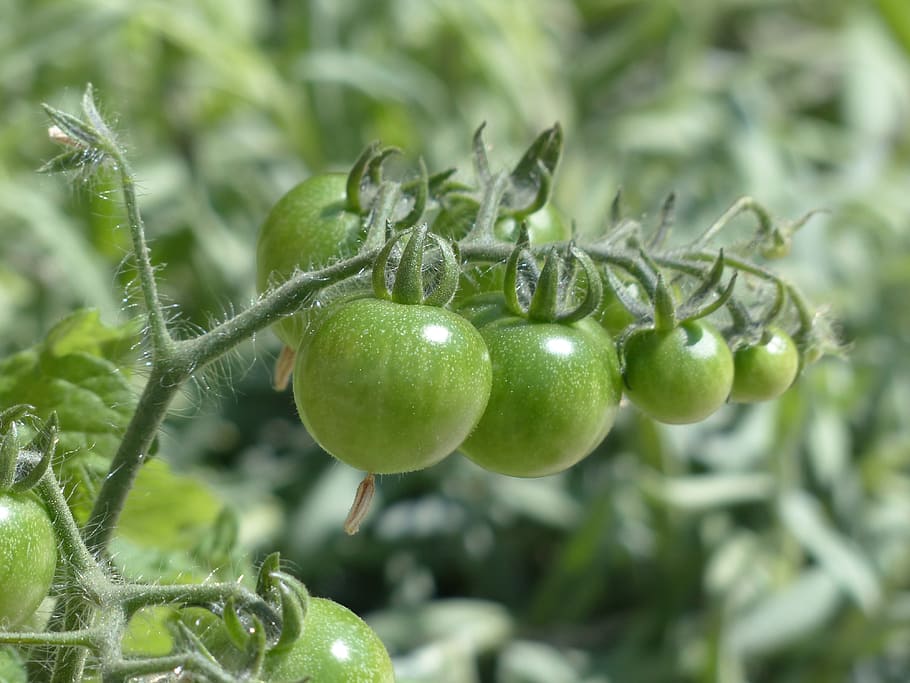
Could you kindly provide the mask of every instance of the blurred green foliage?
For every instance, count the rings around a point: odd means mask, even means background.
[[[910,125],[910,6],[903,0],[386,0],[368,3],[276,0],[0,0],[0,348],[5,355],[30,345],[76,306],[94,306],[111,325],[135,314],[128,240],[114,187],[103,178],[66,184],[33,171],[53,155],[40,102],[70,109],[90,80],[131,148],[155,259],[175,323],[190,330],[245,305],[254,294],[254,244],[259,222],[280,194],[311,172],[345,168],[367,142],[380,137],[437,170],[454,162],[467,174],[470,134],[486,120],[493,158],[509,165],[537,131],[559,119],[569,144],[558,178],[556,201],[585,234],[597,231],[619,186],[629,214],[653,219],[666,192],[678,192],[679,232],[701,228],[741,194],[751,194],[783,218],[823,209],[795,238],[793,253],[777,265],[838,319],[848,353],[811,367],[785,397],[772,405],[728,408],[704,424],[678,428],[657,427],[627,407],[604,447],[568,474],[530,482],[491,475],[456,457],[419,474],[381,479],[378,504],[358,537],[344,537],[340,526],[359,476],[318,451],[297,420],[290,395],[272,393],[267,381],[278,343],[266,333],[198,384],[212,391],[189,391],[161,438],[160,453],[174,468],[203,477],[240,516],[239,536],[254,554],[278,548],[311,590],[368,613],[395,656],[401,681],[592,682],[896,682],[910,679]]]

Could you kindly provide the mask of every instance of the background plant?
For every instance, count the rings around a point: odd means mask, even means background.
[[[252,247],[261,216],[285,189],[315,169],[342,168],[373,138],[423,152],[431,169],[457,155],[479,119],[495,132],[497,158],[510,159],[534,132],[558,119],[571,134],[555,200],[585,230],[595,227],[621,183],[630,215],[654,214],[670,188],[678,193],[677,231],[702,228],[743,191],[757,197],[778,216],[796,216],[820,207],[827,210],[802,231],[782,269],[814,298],[830,301],[853,347],[849,364],[827,360],[775,406],[729,410],[699,427],[657,428],[626,410],[603,454],[564,477],[532,483],[497,478],[456,463],[382,485],[383,506],[357,538],[336,533],[346,510],[331,507],[355,476],[313,453],[287,396],[270,393],[267,366],[275,341],[264,335],[221,370],[234,380],[202,376],[226,398],[208,402],[191,393],[159,441],[160,459],[209,483],[198,527],[138,510],[134,531],[119,538],[118,555],[138,561],[136,573],[202,574],[190,552],[227,498],[242,512],[239,536],[282,549],[311,589],[363,612],[383,608],[377,624],[405,671],[437,681],[440,673],[421,670],[417,647],[441,653],[454,677],[587,680],[901,680],[908,667],[901,654],[906,632],[901,600],[907,584],[904,465],[908,453],[906,337],[907,252],[907,19],[901,3],[874,3],[521,3],[374,3],[355,12],[325,4],[195,3],[6,3],[2,42],[4,98],[2,148],[4,345],[9,352],[27,347],[77,305],[97,305],[110,326],[123,306],[109,275],[123,260],[127,231],[115,229],[122,215],[101,181],[86,195],[34,176],[35,160],[52,156],[35,113],[41,100],[66,108],[90,79],[125,123],[158,263],[166,263],[165,292],[187,328],[252,297]],[[131,347],[126,331],[90,348],[103,359]],[[481,636],[472,646],[454,636],[467,620]],[[453,596],[488,600],[480,605],[439,601]],[[102,448],[105,429],[80,438]],[[135,277],[125,262],[121,282]]]

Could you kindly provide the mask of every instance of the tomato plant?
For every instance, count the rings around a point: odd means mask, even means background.
[[[730,400],[744,403],[764,401],[776,398],[785,392],[795,380],[799,367],[799,353],[790,335],[778,328],[770,328],[762,340],[755,344],[738,349],[734,354],[734,374]]]
[[[57,547],[55,535],[48,515],[43,506],[30,493],[0,493],[0,623],[7,627],[17,625],[32,615],[47,595],[53,579],[57,560]]]
[[[269,652],[266,657],[265,667],[267,680],[271,683],[295,683],[302,680],[311,680],[316,683],[393,683],[395,678],[390,658],[382,642],[373,630],[352,611],[331,600],[311,597],[308,601],[302,632],[297,641],[287,650]]]
[[[43,653],[53,681],[76,683],[87,673],[105,680],[149,680],[176,675],[202,681],[385,681],[393,678],[389,656],[374,633],[343,606],[310,597],[301,583],[283,570],[276,552],[261,564],[254,590],[240,579],[252,570],[252,558],[233,563],[240,522],[224,511],[212,511],[214,533],[186,548],[175,530],[166,558],[133,546],[127,500],[157,446],[159,430],[182,387],[275,321],[293,366],[294,398],[300,417],[314,439],[336,458],[365,471],[344,529],[354,533],[376,488],[374,473],[402,473],[430,466],[457,449],[491,471],[525,478],[564,471],[593,451],[614,425],[623,383],[632,402],[656,419],[679,424],[703,419],[725,401],[734,383],[734,360],[724,340],[704,317],[727,315],[730,339],[748,338],[754,313],[794,321],[794,338],[802,355],[831,347],[830,334],[796,288],[739,252],[728,260],[708,244],[737,214],[750,210],[760,219],[745,251],[789,238],[797,223],[777,224],[752,199],[741,200],[684,247],[665,248],[671,201],[653,235],[614,207],[602,233],[583,243],[570,238],[565,222],[548,204],[563,137],[558,123],[537,137],[511,173],[493,170],[479,129],[474,138],[475,189],[450,180],[453,170],[430,174],[424,165],[399,182],[383,177],[392,149],[369,145],[347,175],[321,174],[304,181],[279,200],[263,224],[256,253],[258,301],[206,330],[177,334],[161,300],[126,152],[101,116],[88,87],[79,117],[48,107],[52,138],[65,148],[45,169],[77,171],[104,166],[120,182],[143,312],[129,331],[110,330],[81,314],[51,331],[43,342],[4,361],[3,399],[18,405],[0,407],[0,605],[3,625],[23,624],[49,590],[60,545],[62,568],[46,633],[0,631],[0,642]],[[501,294],[471,300],[459,314],[447,309],[465,272],[489,266]],[[614,305],[603,301],[603,277],[631,318],[623,328],[623,378],[613,340],[591,313]],[[770,371],[788,367],[745,348],[739,372],[748,401],[770,384]],[[147,616],[152,631],[163,613],[171,638],[152,652],[129,642]],[[426,209],[469,195],[464,221],[447,226]],[[19,422],[38,433],[27,446],[18,443]],[[758,286],[734,290],[738,276],[755,279]],[[143,373],[133,373],[139,347],[144,353]],[[515,224],[514,216],[530,216],[527,232]],[[366,273],[372,273],[373,297],[365,298]]]
[[[339,173],[324,173],[311,176],[287,192],[272,208],[261,227],[256,248],[257,290],[261,293],[291,276],[295,271],[319,268],[341,258],[353,256],[363,236],[361,216],[349,210],[346,191],[347,176]],[[307,323],[302,313],[282,319],[273,326],[277,336],[288,346],[295,350],[301,339]]]
[[[294,393],[299,413],[309,432],[326,451],[352,466],[373,473],[405,472],[431,466],[456,449],[480,418],[490,392],[491,372],[489,354],[482,338],[468,322],[448,310],[436,307],[404,304],[378,299],[362,299],[345,304],[325,320],[299,355],[294,372]]]
[[[644,412],[658,421],[673,424],[685,424],[703,420],[723,405],[730,393],[733,380],[733,362],[732,355],[723,337],[710,323],[698,320],[683,323],[669,330],[647,329],[633,333],[624,345],[624,381],[628,398]]]

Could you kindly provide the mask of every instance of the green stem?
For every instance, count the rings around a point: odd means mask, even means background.
[[[85,527],[86,546],[97,556],[103,553],[111,537],[139,468],[145,461],[152,441],[166,414],[168,406],[188,373],[184,371],[164,370],[154,366],[130,422],[127,427],[108,473],[101,487]]]
[[[153,658],[133,659],[126,659],[114,662],[105,667],[105,683],[117,683],[131,680],[138,676],[162,673],[167,674],[180,670],[202,674],[210,681],[214,683],[236,683],[237,678],[224,672],[218,664],[200,653],[188,652],[174,655]]]
[[[147,315],[152,344],[153,355],[164,354],[170,350],[173,344],[173,340],[168,329],[158,294],[156,281],[145,234],[144,222],[141,216],[135,191],[135,181],[125,157],[118,147],[111,145],[112,149],[108,150],[115,161],[120,174],[121,188],[127,213],[140,283]]]
[[[92,629],[82,629],[73,631],[51,632],[0,632],[0,643],[7,643],[19,645],[43,645],[85,647],[97,647],[103,636],[99,631]]]

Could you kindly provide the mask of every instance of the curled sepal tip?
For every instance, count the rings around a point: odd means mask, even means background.
[[[513,208],[503,213],[512,217],[518,221],[540,210],[545,206],[549,199],[551,194],[553,179],[552,173],[544,166],[542,162],[538,162],[537,188],[534,196],[526,206]]]
[[[451,300],[456,290],[460,271],[459,262],[452,247],[445,239],[429,231],[425,223],[392,237],[378,254],[372,272],[372,283],[375,297],[403,304],[421,304],[435,306],[443,306]],[[439,252],[435,278],[428,284],[425,279],[424,259],[428,237]],[[406,240],[390,287],[388,272],[393,250],[401,240]]]
[[[282,572],[278,572],[275,577],[279,583],[282,599],[281,609],[282,613],[282,626],[279,638],[271,648],[271,651],[281,651],[289,649],[296,643],[303,631],[304,622],[309,602],[309,593],[300,581],[289,574]]]
[[[512,182],[519,185],[533,183],[541,170],[549,176],[554,174],[561,156],[563,144],[563,132],[561,126],[557,121],[552,127],[545,130],[534,140],[517,164],[511,174]]]
[[[364,208],[361,199],[361,189],[365,173],[370,160],[375,157],[380,145],[379,141],[374,141],[365,148],[355,162],[348,174],[346,184],[346,195],[347,209],[353,213],[362,214]]]
[[[419,167],[419,177],[411,184],[405,186],[409,194],[413,189],[413,195],[412,204],[408,213],[399,220],[395,222],[395,227],[410,227],[416,225],[425,212],[429,193],[429,181],[428,172],[425,163],[422,158],[418,161]]]
[[[713,313],[730,300],[732,296],[738,277],[739,273],[735,272],[731,277],[725,288],[719,294],[715,299],[695,308],[691,313],[686,310],[682,318],[682,322],[687,322],[705,317]]]
[[[31,489],[40,481],[47,471],[52,461],[58,441],[59,423],[56,412],[52,412],[32,441],[21,452],[16,470],[15,480],[10,488],[15,491],[25,491]]]
[[[218,661],[200,637],[188,626],[180,620],[172,620],[168,624],[176,642],[176,646],[177,650],[194,652],[204,657],[213,663],[218,664]]]
[[[475,131],[473,138],[473,162],[475,173],[481,183],[486,184],[489,180],[491,176],[490,165],[484,138],[484,130],[486,126],[486,122],[482,122]]]
[[[280,573],[280,552],[274,552],[265,557],[259,569],[257,581],[256,593],[273,605],[279,605],[281,600],[279,584],[274,575]]]
[[[519,268],[527,254],[530,245],[527,224],[523,221],[519,226],[519,231],[516,244],[509,256],[505,268],[503,290],[506,306],[513,315],[523,316],[527,313],[522,306],[518,296],[519,284]]]
[[[262,672],[268,647],[265,628],[261,620],[255,616],[251,616],[251,627],[248,629],[249,637],[244,651],[247,664],[247,668],[254,676],[258,676]]]
[[[585,276],[585,295],[581,302],[575,308],[557,316],[558,322],[570,323],[583,319],[594,312],[600,306],[603,296],[603,283],[596,265],[587,253],[572,244],[570,251],[570,256],[573,260],[573,266],[580,266]]]
[[[611,268],[607,267],[604,271],[610,289],[622,306],[638,320],[645,320],[652,318],[652,311],[634,295],[630,292],[628,288],[615,274]]]

